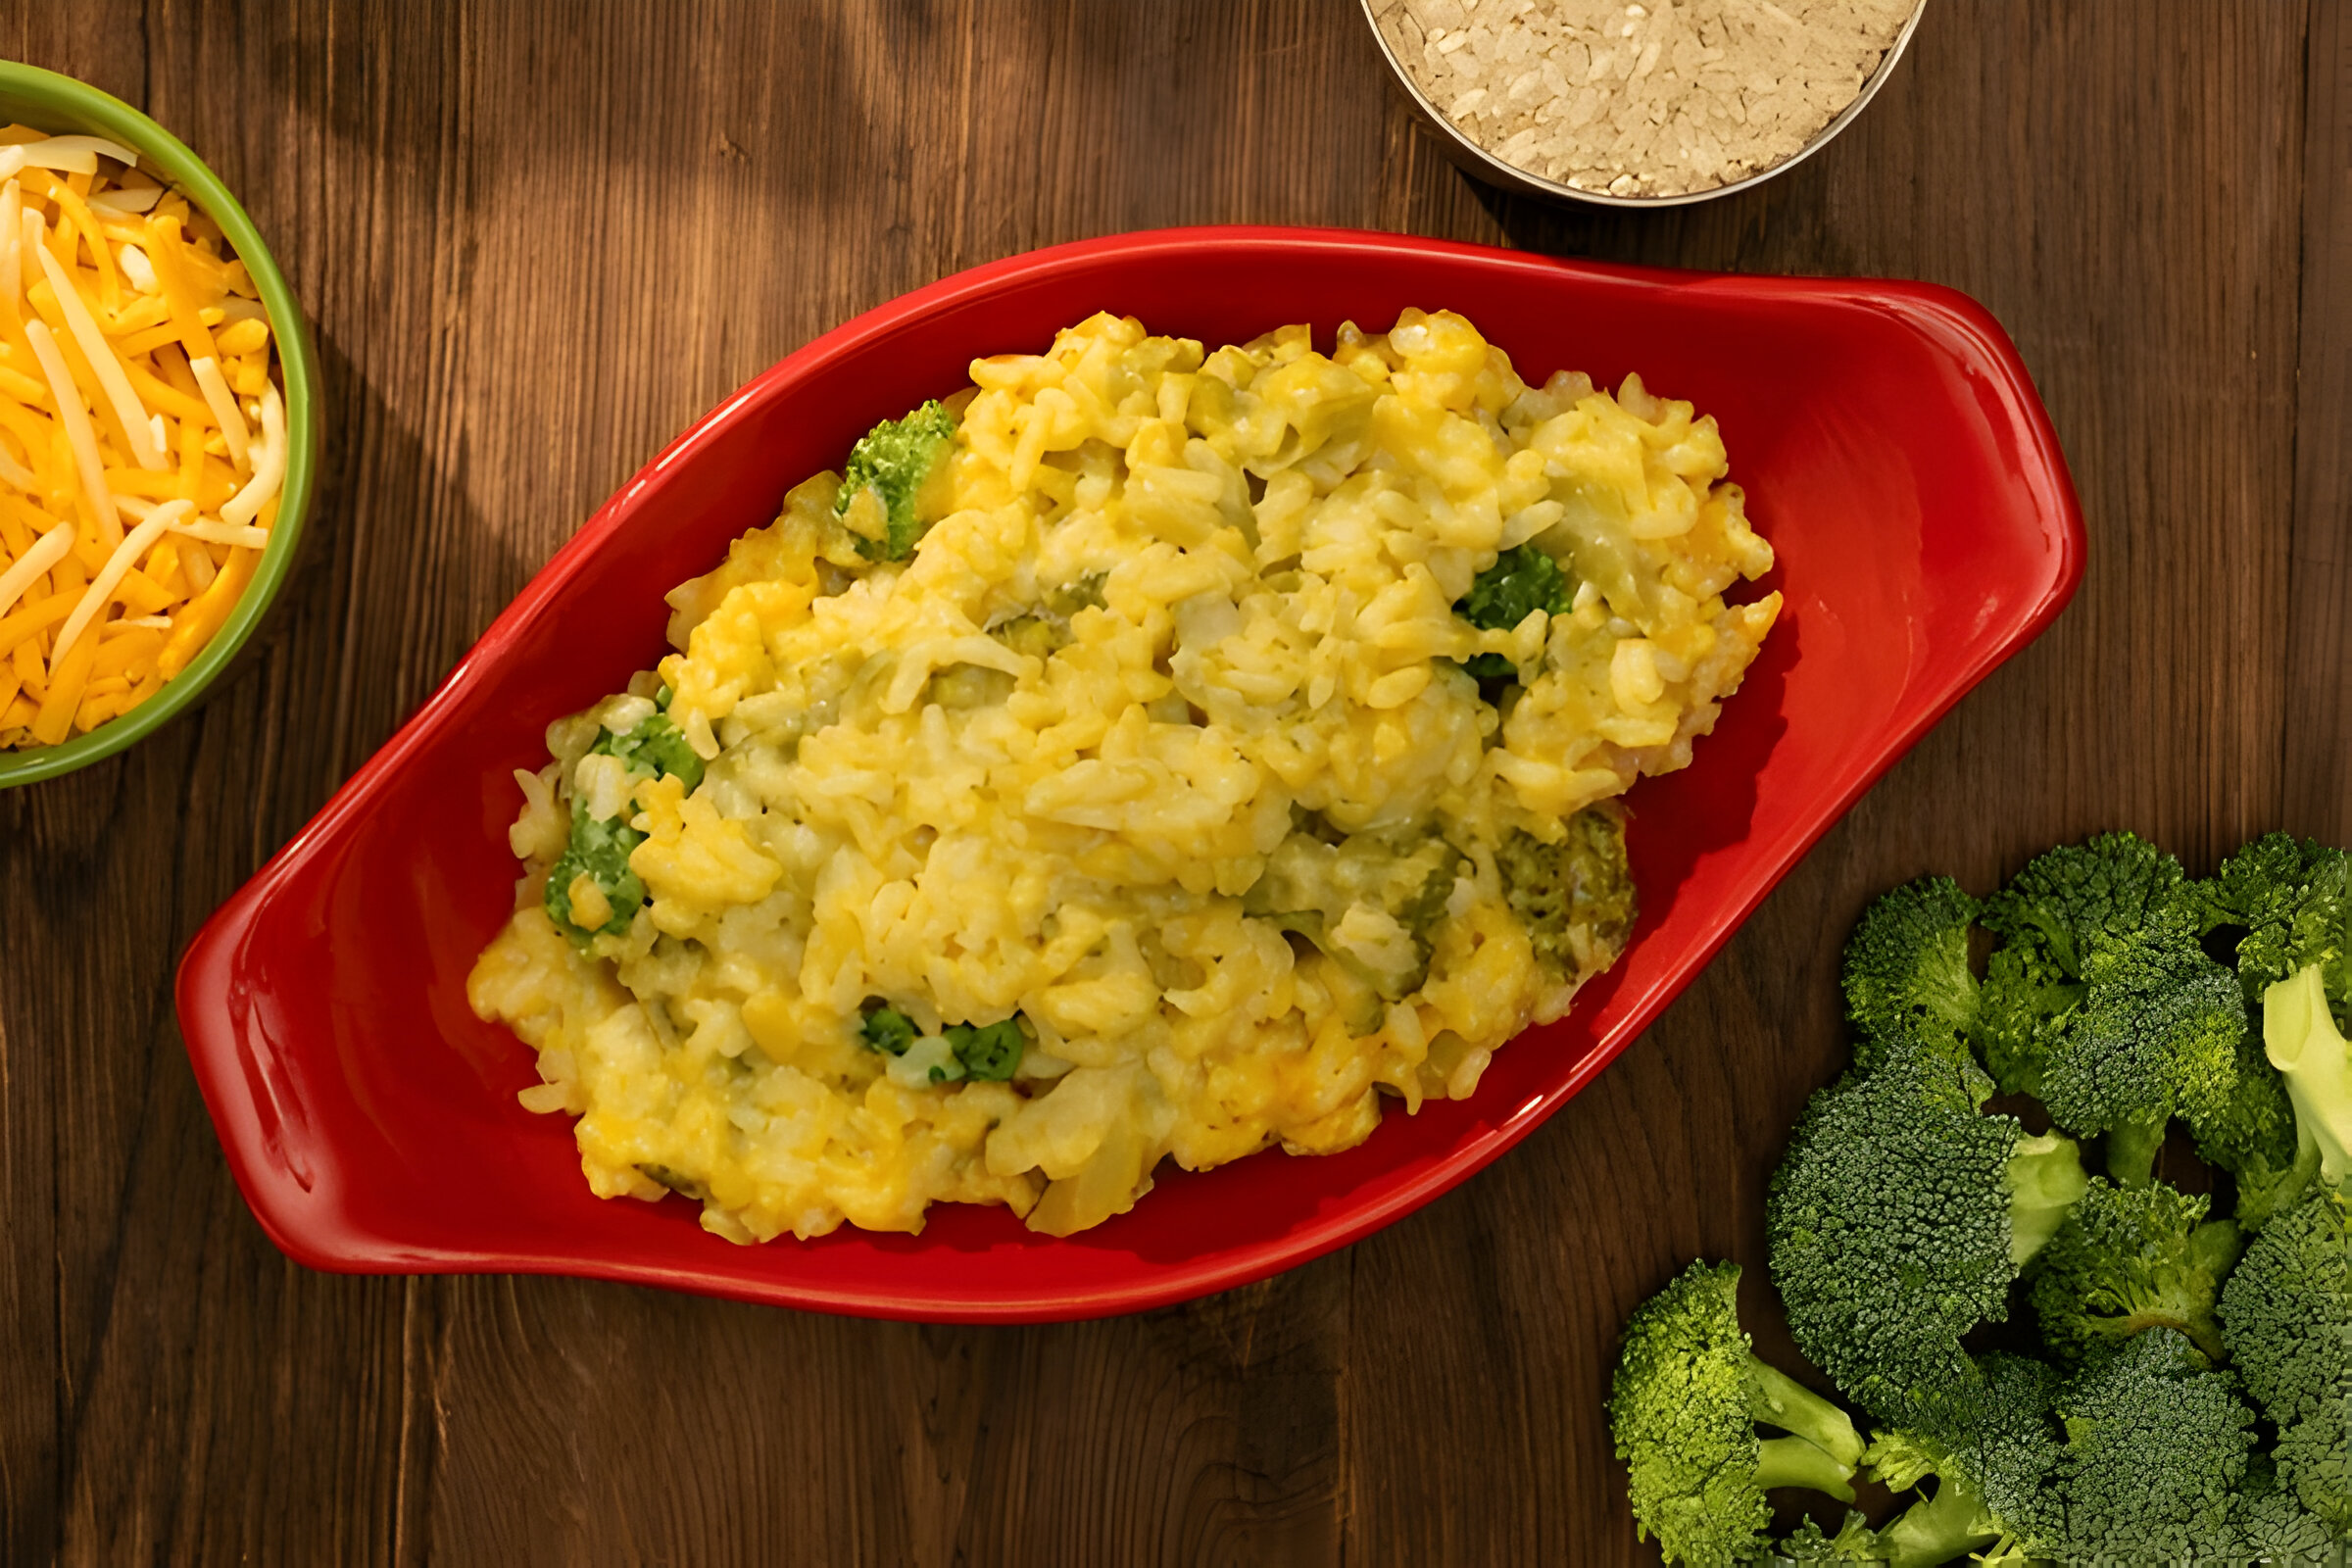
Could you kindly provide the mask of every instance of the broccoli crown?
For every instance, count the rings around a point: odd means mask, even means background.
[[[1894,1549],[1883,1544],[1860,1512],[1849,1509],[1839,1530],[1834,1537],[1825,1534],[1816,1520],[1808,1518],[1777,1546],[1778,1558],[1795,1562],[1884,1562],[1890,1559]]]
[[[1328,844],[1309,831],[1294,831],[1274,851],[1257,880],[1244,896],[1244,910],[1305,937],[1389,1003],[1407,997],[1425,981],[1434,948],[1434,930],[1444,915],[1464,857],[1434,830],[1418,837],[1350,834],[1338,844]],[[1391,923],[1386,930],[1369,929],[1377,923],[1349,919],[1359,904],[1379,912]]]
[[[1969,964],[1969,934],[1980,906],[1948,878],[1936,876],[1903,885],[1877,899],[1865,911],[1843,953],[1841,978],[1849,1018],[1860,1037],[1855,1054],[1857,1064],[1868,1068],[1878,1061],[1883,1042],[1912,1038],[1962,1060],[1969,1055],[1961,1036],[1976,1020],[1979,987]]]
[[[2175,896],[2184,877],[2178,862],[2134,835],[2120,832],[2054,849],[2028,862],[2005,888],[1985,902],[1979,919],[2002,942],[1988,962],[1974,1039],[2003,1092],[2038,1094],[2040,1065],[2061,1037],[2083,989],[2083,970],[2091,936],[2102,931],[2120,937],[2138,930],[2152,906]]]
[[[1559,845],[1546,845],[1523,830],[1513,830],[1494,851],[1508,906],[1526,930],[1539,960],[1557,973],[1577,973],[1588,956],[1608,961],[1622,949],[1637,915],[1637,897],[1628,862],[1623,811],[1606,803],[1582,809],[1566,821],[1566,835]],[[1587,953],[1579,955],[1577,931],[1581,928]]]
[[[1771,1513],[1765,1493],[1778,1485],[1805,1485],[1851,1502],[1850,1476],[1863,1445],[1842,1411],[1756,1360],[1737,1314],[1738,1265],[1700,1260],[1634,1311],[1627,1323],[1608,1406],[1617,1456],[1629,1466],[1632,1509],[1641,1535],[1658,1539],[1664,1561],[1722,1568],[1752,1559],[1763,1544]],[[1755,1432],[1758,1420],[1799,1435],[1766,1442]]]
[[[1995,1352],[1979,1359],[1980,1387],[1948,1443],[1918,1433],[1898,1430],[1877,1434],[1864,1459],[1871,1476],[1892,1492],[1910,1491],[1934,1477],[1936,1491],[1881,1529],[1877,1539],[1902,1564],[1952,1562],[1964,1552],[1989,1548],[1986,1560],[2000,1560],[2000,1551],[2035,1543],[2049,1535],[2054,1520],[2046,1485],[2060,1448],[2052,1407],[2060,1377],[2040,1361]]]
[[[1812,1098],[1767,1192],[1770,1265],[1798,1347],[1873,1416],[1887,1424],[1940,1435],[1952,1429],[1983,1381],[1959,1343],[1980,1322],[2003,1319],[2020,1261],[2013,1250],[2011,1162],[2024,1133],[2013,1117],[1980,1115],[1971,1082],[1950,1060],[1916,1048],[1896,1051],[1870,1072],[1853,1071]],[[2037,1159],[2074,1158],[2070,1147],[2038,1152]]]
[[[2300,1146],[2295,1112],[2282,1077],[2268,1061],[2261,1040],[2251,1029],[2242,1034],[2237,1050],[2237,1077],[2230,1096],[2218,1112],[2199,1118],[2192,1126],[2200,1158],[2230,1173],[2236,1185],[2234,1219],[2248,1233],[2261,1228],[2272,1214],[2292,1202],[2310,1183],[2318,1167],[2318,1145]]]
[[[2082,977],[2090,938],[2099,933],[2122,938],[2135,933],[2184,883],[2180,862],[2132,833],[2100,835],[2081,845],[2057,847],[2029,861],[2003,890],[1985,901],[1982,922],[2005,943],[2070,979]]]
[[[859,519],[850,515],[858,496],[870,491],[879,507],[880,534],[854,527],[859,552],[871,559],[899,561],[909,555],[928,522],[925,491],[951,452],[957,427],[956,416],[936,400],[931,399],[899,419],[879,422],[852,449],[834,510],[854,524]]]
[[[1983,922],[2003,942],[1990,960],[1972,1037],[2002,1090],[2039,1095],[2060,1126],[2079,1136],[2109,1135],[2109,1172],[2128,1185],[2145,1182],[2168,1121],[2177,1113],[2203,1127],[2227,1121],[2239,1081],[2246,1013],[2236,981],[2200,947],[2202,917],[2177,861],[2131,834],[2112,834],[2038,856],[1984,906]]]
[[[2082,1136],[2129,1125],[2154,1128],[2160,1141],[2163,1124],[2176,1112],[2194,1121],[2213,1118],[2227,1106],[2236,1079],[2238,1044],[2248,1027],[2244,1000],[2232,975],[2201,951],[2186,907],[2175,903],[2156,912],[2141,930],[2120,937],[2102,931],[2091,939],[2084,969],[2086,992],[2078,1015],[2042,1067],[2043,1097],[2059,1124]]]
[[[2207,1221],[2208,1198],[2184,1194],[2163,1184],[2124,1189],[2095,1177],[2039,1258],[2030,1295],[2047,1347],[2069,1364],[2080,1364],[2148,1328],[2167,1327],[2185,1335],[2212,1365],[2227,1357],[2214,1308],[2221,1283],[2238,1253],[2238,1228],[2229,1221]]]
[[[2267,987],[2315,962],[2328,967],[2331,997],[2340,1004],[2345,999],[2343,957],[2352,941],[2352,861],[2339,850],[2275,831],[2246,845],[2222,864],[2215,876],[2193,887],[2202,932],[2236,930],[2234,957],[2248,1003],[2257,1002]]]
[[[1865,911],[1842,956],[1841,983],[1851,1022],[1866,1035],[1892,1036],[1922,1030],[1956,1033],[1966,1028],[1976,1013],[1978,985],[1969,967],[1968,937],[1979,904],[1947,877],[1930,876],[1896,888],[1877,899]]]
[[[2280,1431],[2276,1453],[2279,1472],[2308,1508],[2340,1532],[2352,1532],[2352,1194],[2320,1189],[2273,1219],[2252,1241],[2221,1293],[2220,1314],[2228,1348],[2249,1393]]]
[[[629,866],[629,855],[646,836],[627,825],[621,817],[591,819],[583,803],[574,801],[569,843],[550,869],[543,895],[544,907],[560,928],[581,943],[598,934],[619,935],[627,932],[646,896],[644,885]],[[609,917],[591,928],[576,920],[572,888],[584,872],[609,906]]]
[[[2149,1329],[2089,1365],[2060,1392],[2057,1407],[2068,1440],[2055,1471],[2055,1488],[2065,1511],[2060,1555],[2139,1562],[2209,1556],[2226,1544],[2232,1493],[2243,1475],[2253,1439],[2253,1414],[2238,1396],[2232,1376],[2207,1370],[2193,1345],[2168,1328]]]
[[[1511,630],[1537,610],[1555,615],[1569,612],[1574,586],[1552,557],[1531,543],[1501,552],[1494,565],[1476,576],[1468,593],[1455,606],[1456,612],[1479,628],[1493,630]]]
[[[2282,1481],[2270,1457],[2258,1452],[2249,1457],[2246,1473],[2233,1498],[2229,1520],[2229,1538],[2219,1554],[2234,1560],[2261,1560],[2279,1567],[2299,1563],[2318,1564],[2328,1559],[2337,1535],[2325,1519],[2305,1508],[2293,1489]]]

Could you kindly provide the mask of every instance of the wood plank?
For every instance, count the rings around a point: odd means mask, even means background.
[[[2352,662],[2352,22],[2341,5],[2312,6],[2307,55],[2294,508],[2288,549],[2288,678],[2283,710],[2282,826],[2335,844],[2352,843],[2352,682],[2344,677]]]

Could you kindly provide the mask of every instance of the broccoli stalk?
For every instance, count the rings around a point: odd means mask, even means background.
[[[1852,1072],[1812,1099],[1768,1190],[1766,1214],[1771,1263],[1798,1348],[1832,1376],[1840,1390],[1884,1423],[1936,1435],[1953,1430],[1982,1392],[1982,1377],[1960,1343],[1979,1323],[2005,1319],[2011,1283],[2086,1186],[2076,1145],[2061,1137],[2028,1138],[2015,1118],[1979,1114],[1978,1081],[1941,1054],[1908,1045],[1891,1051],[1875,1070]]]
[[[1839,1408],[1758,1359],[1737,1318],[1738,1264],[1695,1262],[1629,1317],[1608,1406],[1617,1456],[1630,1467],[1632,1507],[1641,1534],[1657,1537],[1664,1560],[1719,1568],[1748,1560],[1761,1547],[1772,1513],[1765,1493],[1777,1487],[1803,1487],[1851,1503],[1850,1479],[1864,1449],[1859,1435]],[[1787,1436],[1759,1438],[1757,1424],[1776,1428]]]
[[[957,416],[934,399],[924,403],[900,419],[881,421],[852,449],[834,510],[856,537],[858,551],[869,559],[895,561],[908,557],[924,530],[943,514],[948,500],[943,489],[957,427]]]
[[[2315,962],[2270,987],[2264,998],[2264,1036],[2268,1057],[2283,1075],[2303,1146],[2315,1152],[2316,1185],[2297,1203],[2273,1216],[2251,1243],[2223,1291],[2220,1309],[2226,1343],[2246,1387],[2279,1430],[2275,1455],[2278,1474],[2309,1511],[2339,1532],[2352,1532],[2352,1052],[2325,1005],[2324,965]]]
[[[2270,987],[2264,998],[2264,1040],[2268,1059],[2280,1073],[2295,1113],[2299,1148],[2317,1149],[2319,1180],[2331,1189],[2342,1189],[2352,1177],[2352,1050],[2328,1013],[2321,964],[2314,963]]]
[[[2030,1295],[2047,1347],[2070,1365],[2079,1365],[2148,1328],[2167,1327],[2184,1335],[2212,1365],[2222,1364],[2227,1355],[2215,1308],[2222,1281],[2237,1257],[2241,1238],[2230,1220],[2207,1220],[2208,1200],[2161,1184],[2124,1189],[2094,1178],[2040,1258]]]

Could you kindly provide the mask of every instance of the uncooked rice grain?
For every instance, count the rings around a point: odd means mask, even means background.
[[[1673,196],[1713,189],[1775,167],[1798,154],[1859,95],[1915,8],[1912,0],[1374,0],[1375,19],[1396,57],[1427,102],[1461,133],[1505,164],[1575,189],[1618,196]]]

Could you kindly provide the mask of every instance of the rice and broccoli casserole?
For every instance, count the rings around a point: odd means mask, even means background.
[[[1330,1153],[1366,1138],[1383,1104],[1470,1096],[1494,1051],[1532,1022],[1551,1021],[1622,950],[1635,916],[1620,797],[1639,776],[1684,767],[1777,617],[1779,594],[1728,605],[1725,590],[1771,569],[1772,549],[1749,528],[1714,421],[1628,377],[1614,396],[1568,371],[1533,387],[1461,316],[1406,310],[1385,336],[1344,326],[1327,356],[1298,325],[1215,351],[1102,314],[1058,333],[1049,353],[975,360],[969,389],[881,425],[669,600],[671,654],[619,694],[549,727],[547,766],[520,773],[518,907],[470,975],[470,1003],[538,1051],[529,1109],[572,1114],[585,1176],[601,1197],[687,1195],[729,1240],[919,1228],[931,1201],[1003,1202],[1039,1231],[1067,1235],[1130,1208],[1163,1160],[1199,1170],[1269,1148]]]

